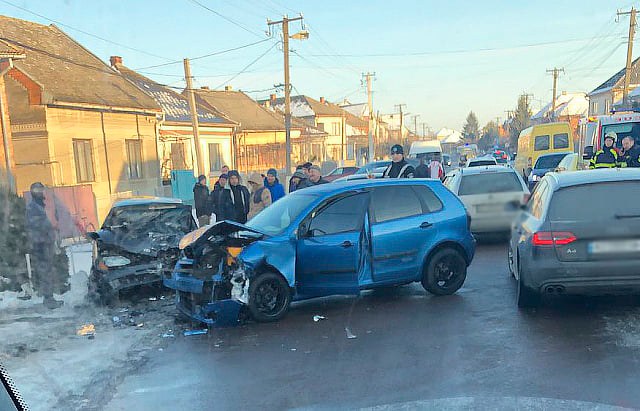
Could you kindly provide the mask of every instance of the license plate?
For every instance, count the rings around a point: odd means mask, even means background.
[[[615,241],[597,241],[589,243],[589,252],[596,254],[601,254],[624,253],[636,252],[640,251],[640,240],[619,240]]]
[[[504,205],[488,204],[485,204],[481,205],[477,205],[475,210],[479,213],[494,213],[504,211]]]

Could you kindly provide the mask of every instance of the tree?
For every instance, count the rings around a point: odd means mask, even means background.
[[[478,142],[479,149],[486,151],[491,149],[498,142],[499,138],[499,132],[498,125],[495,121],[491,121],[485,125],[482,130],[481,136]]]
[[[531,122],[532,111],[529,105],[529,100],[528,95],[524,94],[519,96],[515,112],[509,123],[509,128],[510,146],[512,150],[516,149],[520,132],[529,126]]]
[[[463,128],[463,134],[465,138],[471,141],[475,141],[479,134],[478,131],[479,126],[478,125],[478,121],[476,116],[474,112],[470,111],[466,119],[466,122]]]

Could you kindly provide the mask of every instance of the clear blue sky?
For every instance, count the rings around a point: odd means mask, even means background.
[[[469,110],[477,112],[481,125],[513,108],[520,92],[532,93],[534,109],[550,100],[552,80],[544,71],[554,66],[566,68],[559,81],[559,91],[590,91],[625,65],[628,16],[615,23],[616,10],[640,6],[640,2],[607,0],[519,1],[377,1],[197,0],[220,15],[187,0],[155,1],[5,0],[47,18],[129,47],[112,44],[68,27],[60,27],[101,58],[108,60],[110,55],[121,55],[128,67],[136,69],[207,54],[265,39],[266,18],[278,19],[285,13],[303,12],[311,38],[306,41],[292,41],[292,84],[299,93],[338,102],[346,97],[353,102],[366,101],[365,89],[360,85],[362,71],[376,72],[374,107],[384,113],[394,112],[394,104],[405,103],[407,112],[421,115],[417,122],[426,122],[434,129],[446,126],[460,129]],[[198,86],[219,87],[229,82],[235,89],[247,90],[254,99],[269,96],[271,86],[283,82],[281,51],[269,41],[236,51],[194,61],[191,67]],[[185,86],[181,63],[140,70],[158,82],[179,87]],[[0,13],[46,24],[51,21],[14,7],[0,0]],[[239,76],[234,76],[265,51],[264,56]],[[292,32],[301,27],[292,22]],[[640,45],[634,56],[640,55]]]

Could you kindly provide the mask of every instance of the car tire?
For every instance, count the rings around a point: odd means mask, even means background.
[[[467,264],[460,252],[452,248],[446,248],[438,251],[430,257],[425,268],[421,282],[425,290],[435,295],[451,295],[461,288],[466,278]]]
[[[515,271],[514,267],[516,263],[516,258],[510,244],[509,244],[507,252],[508,266],[509,273],[514,279],[516,278]]]
[[[282,276],[276,273],[270,272],[266,272],[254,278],[251,282],[249,288],[249,294],[248,307],[252,317],[259,322],[270,322],[277,321],[284,317],[288,311],[291,301],[291,292],[288,284]]]
[[[520,308],[534,308],[539,306],[541,302],[541,294],[524,285],[522,281],[522,274],[520,273],[517,283],[518,288],[517,291],[517,306]]]

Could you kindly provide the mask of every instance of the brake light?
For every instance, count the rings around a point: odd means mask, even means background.
[[[532,245],[537,246],[567,245],[577,240],[577,237],[573,233],[569,232],[538,232],[533,234]]]

